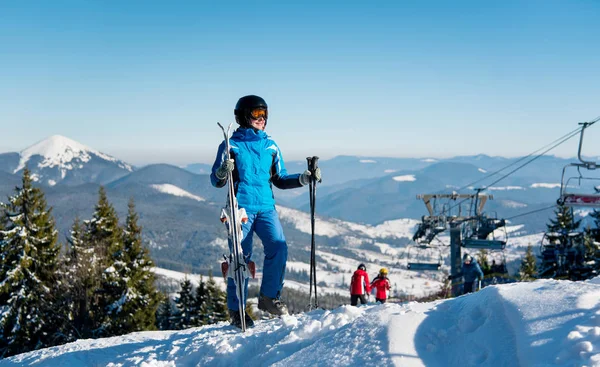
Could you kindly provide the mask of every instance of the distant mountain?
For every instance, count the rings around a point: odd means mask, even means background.
[[[170,186],[174,193],[178,189],[202,198],[208,201],[216,201],[224,204],[226,196],[226,190],[221,190],[216,188],[211,185],[209,176],[205,174],[195,174],[181,168],[172,165],[164,164],[155,164],[146,166],[108,184],[107,187],[114,189],[121,189],[125,190],[140,186],[151,188],[156,191],[168,191]]]
[[[35,144],[18,153],[18,163],[15,168],[16,153],[7,153],[0,156],[0,167],[5,171],[18,174],[27,166],[30,170],[34,181],[50,186],[60,184],[72,186],[88,183],[106,184],[135,170],[132,166],[115,158],[85,146],[75,141],[60,135],[54,135]]]
[[[4,153],[0,154],[0,171],[11,173],[15,172],[15,171],[19,164],[20,158],[20,157],[19,153]]]
[[[190,172],[198,174],[210,174],[211,172],[212,165],[201,163],[193,163],[195,164],[190,164],[184,167],[184,169]]]

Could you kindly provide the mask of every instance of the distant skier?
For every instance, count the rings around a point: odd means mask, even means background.
[[[371,287],[376,290],[376,301],[381,303],[385,303],[388,297],[389,291],[391,289],[391,285],[389,280],[387,277],[389,271],[385,268],[381,268],[376,278],[371,282]]]
[[[366,271],[366,267],[364,264],[360,264],[357,269],[354,273],[352,277],[350,286],[351,300],[351,306],[357,306],[359,298],[362,304],[367,304],[367,298],[371,290],[368,275]]]
[[[473,259],[471,255],[465,254],[463,257],[463,262],[461,274],[458,276],[462,276],[464,280],[464,294],[473,292],[473,286],[475,281],[483,279],[484,275],[478,263]]]
[[[246,263],[250,263],[252,258],[253,233],[256,233],[263,243],[265,253],[263,275],[258,304],[259,309],[277,315],[288,314],[288,309],[280,298],[284,280],[288,252],[287,245],[275,206],[272,184],[281,189],[291,189],[301,187],[309,183],[310,171],[291,175],[287,173],[281,151],[275,142],[264,132],[268,117],[268,105],[262,97],[250,95],[238,99],[234,112],[236,121],[240,126],[233,134],[230,140],[232,159],[226,160],[226,142],[220,144],[210,177],[212,185],[219,188],[226,185],[227,175],[231,171],[235,186],[236,196],[240,208],[244,208],[249,220],[242,224],[243,237],[241,245]],[[228,278],[227,287],[227,303],[232,324],[241,328],[238,300],[236,295],[235,284],[232,278]],[[315,179],[320,182],[321,172],[319,168],[315,172]],[[246,313],[246,324],[252,327],[253,321]],[[248,285],[246,280],[245,293],[247,299]]]

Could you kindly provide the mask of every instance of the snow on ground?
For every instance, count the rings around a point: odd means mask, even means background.
[[[486,366],[492,367],[533,366],[600,366],[600,279],[584,282],[544,280],[487,287],[476,293],[447,300],[425,303],[343,306],[330,311],[320,310],[268,320],[257,321],[255,327],[242,333],[225,322],[181,331],[161,331],[133,333],[124,336],[92,340],[81,340],[65,345],[40,350],[0,360],[0,367],[27,366],[66,366],[73,367],[96,366],[122,367],[127,366],[161,367],[224,366],[364,366],[445,367]]]
[[[174,185],[170,184],[152,184],[151,187],[156,190],[160,192],[176,196],[190,198],[194,200],[201,201],[205,201],[205,199],[200,196],[194,195]]]
[[[379,238],[392,237],[396,238],[407,237],[412,237],[419,220],[411,219],[402,219],[387,221],[379,225],[375,226],[366,225],[343,221],[331,218],[327,219],[322,219],[317,216],[315,219],[315,234],[319,236],[334,237],[348,235],[352,232],[360,232],[372,238]],[[310,234],[311,230],[310,214],[305,212],[280,206],[276,207],[282,221],[293,224],[297,230]]]

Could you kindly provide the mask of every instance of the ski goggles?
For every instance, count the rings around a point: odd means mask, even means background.
[[[256,108],[258,109],[251,110],[249,113],[249,117],[255,120],[256,120],[262,117],[263,118],[266,120],[268,117],[268,113],[267,109],[261,108]]]

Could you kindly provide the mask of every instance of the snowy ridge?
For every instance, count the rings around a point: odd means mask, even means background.
[[[205,201],[205,199],[199,196],[190,193],[174,185],[170,184],[152,184],[151,187],[156,190],[160,192],[176,196],[189,198],[198,201]]]
[[[419,222],[421,221],[412,219],[402,219],[387,221],[377,226],[363,225],[331,218],[325,220],[318,217],[315,218],[316,223],[315,228],[315,234],[320,236],[333,237],[351,234],[352,231],[359,232],[373,238],[381,238],[392,237],[399,238],[404,237],[411,238]],[[310,215],[305,212],[280,206],[275,206],[280,216],[281,220],[294,224],[295,228],[305,233],[311,234],[310,219]]]
[[[85,340],[15,356],[0,361],[0,366],[143,366],[147,367],[196,366],[340,366],[371,365],[416,367],[425,366],[455,367],[474,366],[600,366],[600,281],[596,279],[588,282],[577,282],[546,280],[487,287],[476,293],[452,299],[425,303],[370,305],[357,307],[345,306],[329,311],[320,310],[269,320],[260,320],[244,334],[224,322],[213,325],[179,331],[138,332],[118,337]]]
[[[91,159],[91,155],[95,155],[105,160],[117,163],[120,168],[130,171],[134,169],[129,165],[115,158],[90,148],[73,140],[60,135],[54,135],[39,142],[20,152],[20,161],[18,166],[13,173],[16,173],[24,168],[31,157],[38,155],[44,157],[44,160],[38,164],[39,168],[49,167],[50,168],[58,166],[65,169],[62,171],[63,179],[66,173],[64,170],[70,170],[76,167],[76,163],[87,162]]]
[[[402,182],[409,182],[416,181],[415,175],[400,175],[402,176],[397,176],[393,177],[394,182],[395,181]]]

